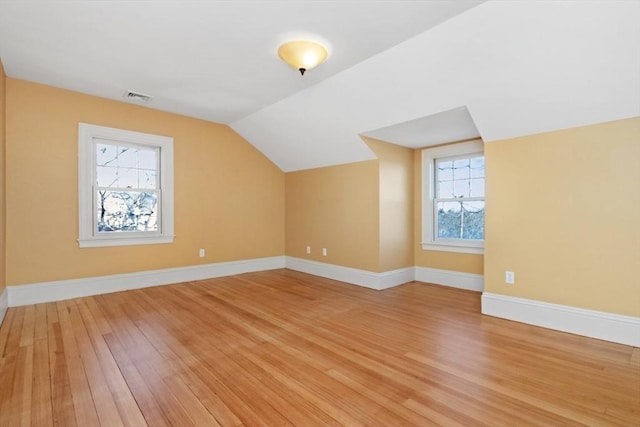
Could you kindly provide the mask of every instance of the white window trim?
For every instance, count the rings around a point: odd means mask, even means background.
[[[435,189],[434,183],[435,175],[435,160],[439,158],[475,154],[484,152],[484,143],[480,140],[476,140],[467,142],[423,149],[422,156],[422,249],[427,250],[444,251],[475,254],[484,254],[484,241],[466,241],[454,239],[436,239],[434,231],[435,229],[434,207]]]
[[[78,179],[79,201],[79,236],[78,240],[80,248],[91,247],[119,246],[132,245],[172,243],[174,238],[173,217],[173,138],[169,137],[94,125],[79,122],[78,133]],[[161,210],[160,215],[160,233],[139,232],[96,234],[96,220],[94,212],[94,196],[93,185],[95,181],[95,167],[94,138],[123,142],[122,143],[156,147],[160,147],[160,186],[162,193],[160,200]]]

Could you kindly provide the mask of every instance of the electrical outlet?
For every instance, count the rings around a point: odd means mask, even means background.
[[[199,257],[205,257],[205,249],[199,249]]]
[[[327,256],[327,248],[322,248],[322,254],[323,256]]]
[[[306,246],[306,254],[311,254],[311,246]]]
[[[505,271],[505,282],[508,284],[515,284],[515,273],[511,271]]]

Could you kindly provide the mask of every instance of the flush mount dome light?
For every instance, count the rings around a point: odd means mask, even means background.
[[[308,70],[315,67],[324,61],[328,55],[327,49],[319,43],[311,41],[290,41],[281,45],[278,50],[278,54],[282,60],[294,68],[298,69],[302,76]]]

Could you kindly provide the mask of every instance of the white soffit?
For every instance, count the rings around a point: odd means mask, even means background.
[[[480,135],[471,117],[467,108],[463,106],[458,108],[386,127],[362,133],[362,135],[404,146],[414,148],[418,148],[471,139],[480,137]]]
[[[357,135],[370,131],[466,106],[479,133],[485,142],[639,116],[640,110],[640,2],[636,1],[508,1],[491,1],[480,5],[388,50],[370,58],[328,79],[235,122],[231,126],[286,171],[296,170],[371,159],[375,156]]]

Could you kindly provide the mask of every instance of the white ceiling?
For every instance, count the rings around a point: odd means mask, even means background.
[[[431,1],[364,1],[358,0],[322,1],[298,0],[174,1],[35,1],[0,1],[0,53],[7,75],[122,101],[124,91],[133,90],[155,97],[150,107],[221,123],[230,123],[327,78],[436,25],[477,4],[481,0]],[[277,57],[277,49],[283,41],[301,38],[311,38],[325,43],[331,52],[328,62],[302,77]]]
[[[481,137],[467,108],[463,106],[457,108],[412,120],[365,132],[362,135],[385,141],[392,141],[396,144],[413,148],[418,148],[436,145],[445,142],[456,142]]]
[[[287,0],[273,1],[4,1],[0,1],[0,53],[7,75],[122,101],[124,91],[135,90],[155,97],[149,107],[228,124],[284,170],[289,171],[370,159],[375,156],[358,135],[364,134],[408,146],[423,146],[461,139],[460,134],[475,133],[490,141],[640,115],[640,2],[635,0],[550,1],[405,1],[347,0],[337,1]],[[279,43],[289,38],[310,36],[326,43],[331,53],[327,62],[301,76],[278,59],[276,52]]]

